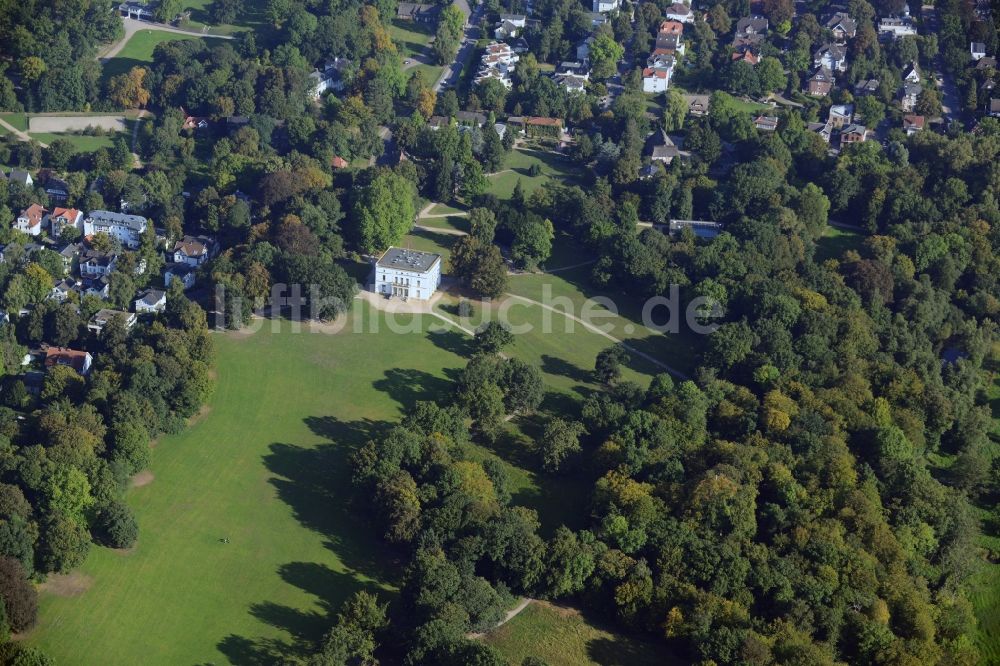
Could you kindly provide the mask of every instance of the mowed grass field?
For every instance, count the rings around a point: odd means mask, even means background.
[[[141,664],[272,663],[262,652],[274,647],[290,655],[294,638],[319,639],[330,624],[329,615],[349,595],[361,588],[389,591],[398,581],[402,565],[385,559],[385,550],[368,522],[357,521],[349,504],[349,454],[373,433],[396,421],[404,407],[417,400],[438,397],[447,389],[446,374],[464,365],[449,336],[430,333],[395,334],[388,330],[383,316],[357,302],[365,333],[312,333],[270,332],[270,322],[257,334],[217,334],[217,387],[204,415],[182,434],[161,438],[153,453],[152,482],[128,493],[142,530],[137,546],[127,554],[95,547],[75,582],[88,590],[71,597],[42,592],[39,626],[25,639],[63,664]],[[395,319],[405,325],[408,315]]]
[[[152,63],[154,48],[160,43],[168,41],[175,41],[187,39],[213,39],[209,36],[200,37],[158,30],[151,30],[143,29],[134,33],[119,53],[114,57],[103,63],[102,77],[105,81],[118,74],[128,72],[133,66],[144,66]]]
[[[57,139],[64,139],[70,142],[73,146],[75,152],[93,152],[100,148],[113,146],[115,135],[95,136],[66,133],[32,133],[28,135],[38,141],[46,144],[50,144]]]
[[[540,658],[550,666],[668,666],[684,663],[671,657],[663,646],[615,633],[602,625],[589,620],[574,609],[536,601],[507,623],[489,634],[484,640],[502,652],[511,665],[520,665],[525,657],[532,656]]]
[[[502,199],[510,199],[518,180],[525,194],[529,194],[549,179],[555,178],[568,184],[578,183],[582,171],[569,159],[557,154],[532,149],[516,148],[508,155],[501,170],[488,176],[489,184],[488,192]],[[540,170],[538,176],[531,176],[528,169],[537,164]]]

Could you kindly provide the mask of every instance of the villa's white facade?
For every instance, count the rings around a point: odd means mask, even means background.
[[[441,256],[438,254],[398,248],[389,248],[378,260],[375,267],[374,291],[379,294],[395,297],[427,300],[431,298],[441,282]]]

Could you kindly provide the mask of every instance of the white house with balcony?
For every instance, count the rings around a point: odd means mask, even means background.
[[[141,216],[102,210],[94,210],[84,219],[84,234],[88,236],[100,233],[104,233],[117,239],[124,245],[130,248],[135,249],[139,247],[142,235],[145,231],[147,226],[147,219]]]
[[[442,260],[439,254],[400,248],[391,247],[375,262],[374,291],[387,297],[414,298],[420,300],[429,300],[440,285]]]

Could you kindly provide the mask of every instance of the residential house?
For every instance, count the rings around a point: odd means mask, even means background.
[[[923,90],[920,84],[905,82],[901,88],[899,94],[900,107],[905,112],[912,112],[915,108],[918,101],[919,97]]]
[[[989,102],[987,106],[987,112],[991,117],[995,117],[1000,118],[1000,99],[996,98],[990,98]]]
[[[916,133],[923,130],[925,125],[925,117],[921,115],[907,114],[903,116],[902,125],[903,129],[909,137]]]
[[[558,72],[553,75],[553,80],[568,92],[573,93],[581,93],[585,92],[589,77],[570,73],[560,73]]]
[[[183,263],[193,266],[200,266],[214,254],[215,246],[215,241],[209,237],[203,236],[194,236],[186,235],[176,242],[171,252],[171,257],[174,263]]]
[[[184,107],[178,107],[184,118],[182,125],[182,130],[189,130],[206,129],[209,125],[209,121],[207,117],[194,116],[187,113]]]
[[[174,279],[180,280],[185,290],[192,288],[196,282],[196,269],[191,265],[184,263],[176,263],[167,265],[164,271],[164,283],[166,287],[170,287]]]
[[[343,169],[348,167],[349,163],[343,157],[339,156],[334,156],[331,160],[331,164],[332,168],[337,169]]]
[[[580,61],[585,61],[589,60],[590,49],[595,37],[591,35],[576,45],[576,58]]]
[[[652,135],[650,139],[647,143],[647,148],[651,162],[661,162],[666,165],[670,165],[676,157],[689,158],[691,153],[681,151],[675,142],[664,130],[660,130]]]
[[[73,368],[76,372],[82,376],[86,376],[89,372],[91,368],[93,360],[91,354],[85,351],[75,350],[63,347],[47,347],[45,350],[45,359],[44,364],[47,369],[57,366],[68,366]]]
[[[69,185],[64,180],[52,175],[51,171],[45,170],[39,173],[39,179],[47,194],[51,203],[63,203],[69,198]]]
[[[898,17],[882,18],[879,24],[879,34],[889,36],[893,39],[897,39],[904,36],[914,36],[918,34],[915,26],[912,20],[908,17],[896,18]]]
[[[94,249],[90,249],[81,254],[79,260],[79,273],[81,277],[92,278],[106,276],[113,272],[117,264],[118,256],[113,253],[107,253]]]
[[[685,94],[684,98],[688,106],[687,113],[692,116],[697,117],[705,116],[708,112],[710,104],[710,95]]]
[[[652,55],[669,55],[673,56],[680,55],[684,55],[686,48],[681,35],[660,33],[657,37]]]
[[[741,44],[732,55],[732,62],[743,61],[753,66],[760,62],[760,55],[756,48],[745,44]]]
[[[830,143],[832,132],[832,128],[829,122],[824,123],[816,122],[811,122],[807,124],[807,130],[816,134],[826,143]]]
[[[458,124],[462,126],[482,128],[488,120],[488,116],[482,113],[466,111],[458,111],[455,115]]]
[[[70,293],[74,291],[75,281],[64,279],[53,286],[48,297],[49,298],[58,302],[61,303],[65,302],[69,297]]]
[[[427,300],[431,298],[441,283],[442,258],[440,254],[400,248],[390,247],[378,259],[375,266],[374,291],[387,297],[414,298],[420,300]]]
[[[317,100],[321,99],[324,94],[333,88],[335,82],[333,78],[325,73],[316,69],[310,75],[310,95],[312,99]]]
[[[769,27],[769,23],[766,17],[755,15],[741,18],[737,22],[734,35],[738,36],[753,35],[763,35],[767,33]]]
[[[763,115],[763,114],[756,117],[753,122],[756,129],[766,132],[773,132],[778,129],[779,119],[775,116]]]
[[[107,301],[110,293],[108,276],[102,276],[95,278],[82,278],[80,286],[84,294],[94,296]]]
[[[918,67],[915,62],[906,69],[903,79],[906,82],[917,84],[921,83],[922,78]]]
[[[22,211],[15,221],[14,228],[22,232],[32,236],[37,236],[41,234],[43,222],[49,211],[39,204],[33,203]]]
[[[84,220],[84,234],[88,236],[99,233],[105,233],[120,240],[123,244],[132,249],[139,248],[141,236],[145,231],[147,226],[147,221],[145,217],[103,210],[95,210],[90,212]]]
[[[476,84],[491,79],[499,81],[507,89],[512,88],[512,81],[510,77],[514,70],[519,57],[508,44],[501,42],[491,42],[484,50],[481,60],[480,68],[477,73],[475,80]]]
[[[130,330],[137,320],[137,314],[111,309],[101,309],[91,318],[87,325],[88,330],[96,334],[100,334],[106,325],[112,321],[116,317],[120,319],[125,329]]]
[[[673,59],[668,56],[662,56],[662,58],[670,58],[670,61],[662,60],[658,60],[658,64],[653,67],[648,67],[643,70],[642,74],[643,92],[648,93],[660,93],[664,92],[668,89],[673,70]]]
[[[590,24],[592,29],[609,22],[607,15],[599,12],[584,12],[583,16]]]
[[[807,82],[806,91],[810,96],[823,97],[828,96],[833,87],[834,81],[832,73],[829,69],[819,68]]]
[[[451,123],[450,119],[444,116],[434,115],[427,119],[427,126],[434,131],[444,128],[449,127]]]
[[[689,6],[683,3],[675,2],[666,9],[663,16],[668,20],[677,21],[683,23],[693,23],[695,19],[694,14]]]
[[[843,12],[837,12],[826,22],[825,27],[832,32],[835,40],[841,42],[855,37],[857,28],[857,24],[850,16]]]
[[[679,36],[683,34],[684,29],[684,25],[682,22],[674,20],[664,20],[661,24],[658,31],[658,35],[675,35]]]
[[[838,104],[830,107],[828,115],[828,122],[833,128],[838,129],[851,124],[853,120],[854,108],[854,104]]]
[[[83,247],[82,243],[70,243],[59,251],[60,256],[62,260],[64,268],[64,272],[68,273],[72,272],[75,263]]]
[[[33,187],[34,183],[33,179],[28,171],[21,169],[12,169],[9,178],[10,182],[16,183],[26,188]]]
[[[970,51],[971,57],[973,61],[978,61],[986,56],[986,49],[985,44],[977,42],[972,42],[970,45]]]
[[[614,11],[620,8],[620,0],[592,0],[592,12],[605,13]]]
[[[439,5],[402,2],[397,5],[397,14],[396,18],[400,20],[427,23],[432,22],[436,19]]]
[[[997,69],[997,58],[992,56],[986,56],[979,59],[976,64],[976,69],[980,71],[991,69]],[[13,171],[12,176],[13,178]]]
[[[869,79],[860,81],[855,86],[854,93],[856,97],[868,95],[873,95],[878,92],[880,83],[878,79]]]
[[[869,133],[868,129],[862,125],[856,124],[852,124],[842,129],[840,136],[840,141],[842,146],[865,141],[868,137]]]
[[[54,238],[58,238],[66,228],[73,228],[82,232],[83,213],[77,209],[56,207],[49,215],[49,223],[50,235]]]
[[[166,307],[166,292],[162,290],[151,289],[147,289],[138,295],[139,296],[134,302],[135,312],[147,314],[163,312]]]
[[[155,21],[155,10],[158,4],[157,2],[148,2],[137,0],[128,0],[118,5],[119,15],[125,18],[144,21]]]
[[[834,72],[846,72],[848,67],[847,52],[847,46],[839,44],[829,43],[820,47],[813,55],[813,61],[814,67],[819,67],[828,69]]]

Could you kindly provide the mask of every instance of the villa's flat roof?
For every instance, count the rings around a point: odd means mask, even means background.
[[[378,260],[379,267],[423,273],[429,271],[442,256],[438,254],[401,248],[390,247]]]

